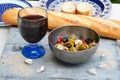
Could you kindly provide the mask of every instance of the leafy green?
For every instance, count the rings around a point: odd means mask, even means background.
[[[120,3],[120,0],[111,0],[112,3]]]

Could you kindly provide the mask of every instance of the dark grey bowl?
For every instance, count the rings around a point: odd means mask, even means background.
[[[100,37],[99,36],[95,31],[85,27],[80,26],[76,26],[72,25],[70,26],[65,26],[57,28],[53,30],[49,33],[48,38],[49,46],[54,55],[59,59],[65,62],[74,64],[81,63],[85,62],[86,61],[92,57],[95,53],[97,49]],[[79,37],[85,39],[90,38],[96,41],[97,43],[97,45],[93,47],[86,50],[78,51],[67,51],[61,50],[55,47],[54,46],[58,37],[62,34],[62,35],[67,37],[68,36],[72,34],[73,34],[73,33],[77,35],[78,36],[79,34]]]

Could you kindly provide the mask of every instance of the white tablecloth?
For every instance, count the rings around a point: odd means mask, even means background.
[[[6,28],[0,27],[0,57],[2,53],[2,49],[3,50],[8,34],[9,30],[9,28]],[[119,11],[120,7],[120,4],[112,4],[112,9],[111,13],[108,18],[113,19],[120,20],[120,9]],[[28,2],[34,6],[39,6],[39,1],[30,1]]]

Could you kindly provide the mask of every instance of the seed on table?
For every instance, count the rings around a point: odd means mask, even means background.
[[[32,59],[27,59],[23,61],[28,64],[32,64],[33,63]]]
[[[89,69],[88,69],[87,73],[93,75],[97,75],[96,69],[95,68],[91,68]]]
[[[40,73],[45,71],[45,69],[46,71],[45,66],[41,66],[37,68],[36,72]]]

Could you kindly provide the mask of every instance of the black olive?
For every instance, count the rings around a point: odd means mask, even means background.
[[[91,38],[89,38],[84,41],[88,44],[90,44],[93,40]]]
[[[62,42],[65,42],[63,43],[68,42],[68,38],[66,37],[65,36],[62,40]]]
[[[71,48],[73,46],[69,43],[68,42],[65,46],[69,48]]]

